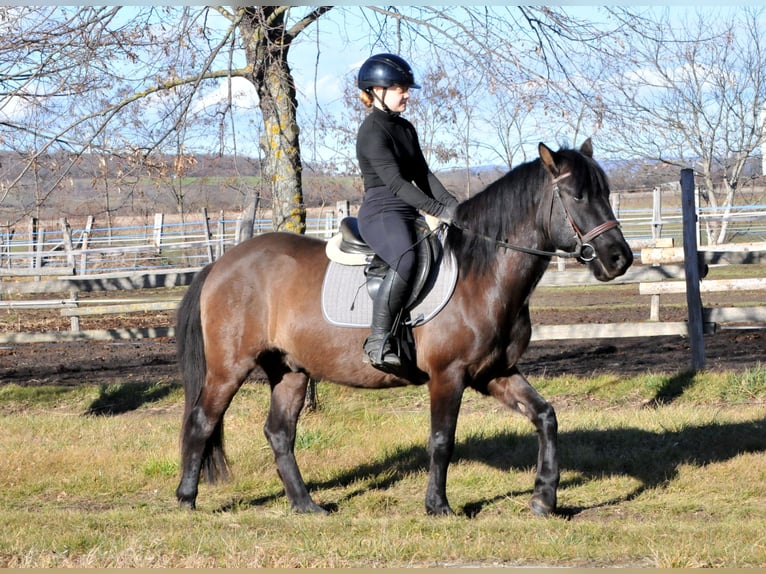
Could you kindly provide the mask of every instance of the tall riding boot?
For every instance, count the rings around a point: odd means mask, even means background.
[[[391,333],[395,319],[406,303],[410,293],[410,285],[393,269],[389,269],[380,286],[373,302],[371,333],[364,343],[364,361],[384,371],[396,373],[402,368],[401,360],[390,343]]]

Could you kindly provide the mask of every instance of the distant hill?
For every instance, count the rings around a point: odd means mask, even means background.
[[[186,213],[201,209],[239,211],[256,196],[262,209],[271,208],[270,188],[261,178],[261,165],[257,158],[199,154],[185,157],[179,164],[174,156],[155,156],[143,163],[127,157],[86,154],[80,157],[62,180],[61,173],[72,162],[73,156],[60,152],[39,157],[33,168],[26,171],[20,181],[3,197],[0,193],[0,223],[39,213],[44,218],[90,215],[146,215],[161,211],[167,213],[178,212],[181,202]],[[601,164],[609,176],[613,192],[651,191],[656,186],[675,187],[679,182],[680,167],[666,163],[641,160],[603,160]],[[357,174],[343,175],[334,174],[314,165],[305,165],[303,172],[304,201],[307,207],[332,207],[341,199],[359,205],[363,194],[361,178]],[[464,169],[442,170],[436,175],[461,201],[480,191],[508,171],[504,166],[482,165]],[[7,188],[25,168],[27,159],[17,153],[0,152],[0,186]],[[759,174],[760,158],[753,158],[746,174]]]

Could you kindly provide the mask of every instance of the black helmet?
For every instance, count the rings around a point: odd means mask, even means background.
[[[413,71],[408,63],[397,55],[386,53],[370,56],[362,65],[357,76],[357,84],[360,90],[367,90],[373,87],[379,87],[388,88],[396,84],[407,87],[419,89],[421,86],[415,83]]]

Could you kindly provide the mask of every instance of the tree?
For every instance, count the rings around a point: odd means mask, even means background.
[[[746,177],[745,167],[764,142],[760,114],[766,101],[766,52],[763,8],[746,7],[732,11],[684,13],[683,18],[668,10],[637,15],[615,7],[611,13],[619,22],[623,32],[614,44],[604,48],[605,55],[597,74],[591,60],[591,97],[582,100],[590,103],[590,112],[603,123],[610,151],[694,168],[703,200],[711,207],[726,213],[730,210]],[[727,225],[708,225],[709,243],[721,243],[727,239]]]
[[[184,141],[216,118],[194,109],[194,101],[204,95],[206,81],[243,77],[252,82],[258,94],[263,124],[264,176],[271,182],[275,228],[303,231],[305,218],[300,181],[299,129],[295,120],[295,91],[287,59],[292,40],[331,7],[316,7],[289,25],[290,6],[257,6],[234,8],[146,8],[132,12],[127,20],[121,8],[2,8],[5,46],[0,47],[0,78],[7,87],[1,95],[6,117],[0,124],[8,128],[1,142],[26,158],[26,168],[10,176],[0,198],[1,204],[11,188],[20,184],[48,152],[62,148],[72,153],[69,164],[61,167],[60,174],[41,194],[40,202],[57,188],[80,157],[95,149],[145,162],[152,154],[169,146],[177,148],[176,163],[184,161]],[[113,134],[125,130],[125,135],[106,149],[96,145],[97,137],[110,126]],[[157,118],[142,117],[142,107],[151,100],[162,111]],[[234,64],[238,41],[244,46],[245,65],[238,67]],[[218,30],[211,22],[213,14],[223,15],[230,25]],[[230,105],[216,112],[222,132],[225,117],[232,113]],[[29,113],[9,117],[9,106],[27,106]],[[64,119],[51,125],[51,116]]]
[[[18,173],[5,173],[0,205],[11,191],[28,182],[34,170],[54,150],[66,151],[68,160],[40,190],[39,203],[59,188],[74,165],[84,156],[93,152],[120,159],[126,174],[160,163],[163,156],[175,156],[175,164],[212,133],[218,133],[220,152],[237,149],[239,125],[254,127],[252,110],[241,111],[236,94],[241,79],[256,89],[262,171],[272,197],[274,228],[302,232],[305,222],[301,176],[302,165],[295,82],[288,62],[291,46],[316,22],[331,10],[329,6],[146,7],[17,7],[0,9],[0,125],[5,127],[0,143],[24,158],[26,167]],[[562,62],[556,49],[558,40],[590,42],[597,38],[588,24],[568,17],[564,11],[545,7],[422,7],[392,8],[364,7],[343,9],[362,13],[371,52],[385,50],[418,55],[416,66],[424,71],[432,62],[450,75],[471,70],[474,83],[458,87],[466,97],[452,119],[461,127],[460,159],[467,164],[472,150],[480,149],[482,135],[473,128],[480,116],[473,104],[489,102],[492,94],[512,95],[532,110],[523,90],[533,82],[542,89],[534,103],[542,102],[550,79],[559,74]],[[223,86],[225,95],[211,104],[203,102]],[[486,99],[470,100],[482,91]]]
[[[253,82],[258,93],[264,126],[261,144],[266,158],[264,172],[271,182],[273,202],[273,222],[275,228],[302,233],[305,229],[305,212],[300,174],[302,169],[299,138],[299,128],[296,115],[297,105],[295,87],[288,61],[289,48],[296,37],[323,14],[330,10],[330,6],[317,7],[291,25],[287,23],[290,6],[255,6],[244,8],[240,14],[230,16],[234,21],[241,19],[240,27],[247,57],[248,78]]]

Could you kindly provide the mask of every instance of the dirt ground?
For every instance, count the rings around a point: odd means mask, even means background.
[[[0,384],[40,385],[49,384],[58,385],[171,382],[179,381],[175,357],[175,341],[171,337],[133,341],[43,343],[0,346]],[[545,374],[549,376],[565,375],[588,376],[606,372],[628,375],[650,372],[680,372],[691,366],[691,353],[688,339],[677,336],[649,338],[592,339],[579,341],[550,341],[532,342],[521,362],[522,370],[531,378]],[[533,324],[597,323],[642,321],[648,319],[648,307],[611,304],[604,295],[594,302],[591,294],[586,301],[578,301],[576,293],[564,302],[555,293],[540,296],[532,305]],[[766,329],[741,328],[724,329],[705,337],[706,370],[742,370],[766,363]],[[100,317],[97,323],[83,324],[82,329],[102,329],[112,327],[163,326],[172,324],[172,313]],[[29,325],[15,325],[15,330],[66,330],[67,324],[45,324],[50,319],[40,318]],[[662,320],[684,320],[684,305],[669,305],[663,308]],[[625,295],[615,291],[608,291],[617,299]],[[731,293],[726,302],[731,305]]]

